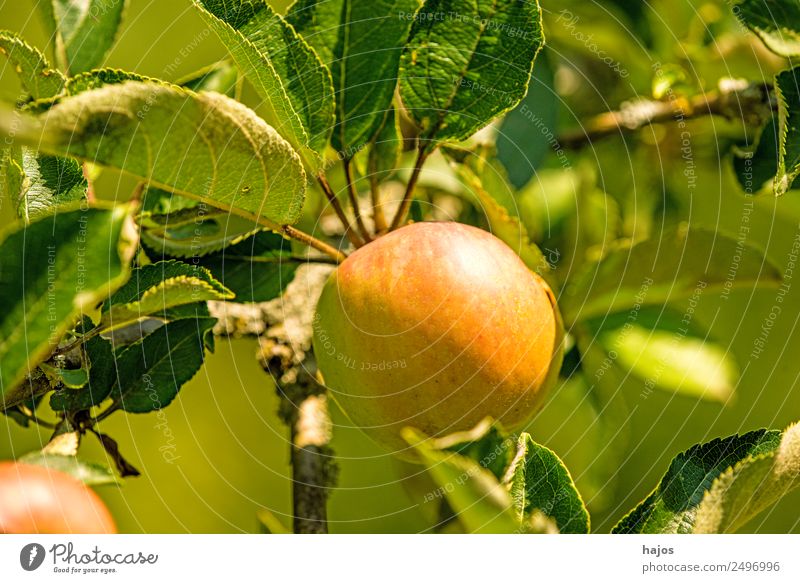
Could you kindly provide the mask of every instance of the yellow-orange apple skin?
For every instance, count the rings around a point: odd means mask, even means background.
[[[331,394],[352,422],[378,443],[405,457],[408,447],[399,434],[404,426],[413,426],[434,437],[470,429],[488,415],[512,431],[529,421],[557,376],[561,363],[562,326],[553,295],[540,277],[529,269],[512,249],[491,234],[478,228],[450,222],[421,222],[400,228],[353,252],[331,275],[322,292],[313,324],[313,343],[319,369]]]
[[[78,480],[67,474],[36,465],[4,461],[0,465],[0,533],[11,534],[116,534],[116,526],[109,511],[97,494]]]

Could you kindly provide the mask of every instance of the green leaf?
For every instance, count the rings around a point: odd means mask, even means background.
[[[239,68],[265,101],[266,119],[300,152],[303,159],[315,172],[321,168],[322,159],[320,155],[327,143],[334,123],[334,99],[330,73],[307,43],[264,0],[192,0],[194,5],[212,30],[219,36]]]
[[[615,527],[612,532],[626,534],[638,533],[645,534],[692,533],[698,509],[706,493],[720,475],[743,460],[776,450],[781,440],[781,432],[762,429],[745,434],[716,439],[710,442],[695,446],[677,456],[672,462],[669,469],[656,489]]]
[[[288,11],[287,20],[304,39],[313,47],[330,70],[336,99],[336,122],[332,136],[332,146],[350,159],[372,139],[382,124],[386,111],[390,109],[397,81],[400,58],[411,28],[414,16],[419,6],[419,0],[375,0],[368,2],[360,0],[298,0]]]
[[[635,318],[627,313],[615,314],[601,322],[594,323],[592,336],[618,366],[642,380],[647,386],[698,398],[725,403],[732,397],[739,379],[739,367],[728,349],[714,342],[705,331],[685,321],[684,314],[672,309],[660,307],[645,307],[636,312]]]
[[[50,64],[41,52],[27,44],[17,34],[7,31],[0,31],[0,54],[6,56],[17,73],[23,87],[34,100],[53,97],[62,91],[66,78],[58,71],[53,69]]]
[[[406,108],[421,129],[421,138],[430,142],[457,141],[467,138],[496,117],[515,107],[526,94],[534,60],[544,41],[541,22],[541,12],[537,0],[427,0],[415,19],[408,45],[401,59],[400,78],[400,94]]]
[[[57,207],[86,199],[88,184],[84,174],[82,165],[74,159],[38,154],[29,148],[21,147],[22,166],[25,176],[24,188],[19,194],[17,213],[19,217],[29,221],[53,212]]]
[[[119,485],[120,481],[116,476],[111,468],[105,465],[93,462],[87,462],[70,455],[47,454],[39,451],[24,455],[17,460],[21,463],[40,466],[69,475],[89,486],[114,485]]]
[[[548,154],[552,152],[559,154],[558,134],[558,119],[561,101],[554,87],[554,72],[546,51],[537,57],[536,64],[530,80],[528,93],[518,106],[508,113],[499,127],[496,140],[497,158],[507,170],[510,183],[518,190],[528,183]]]
[[[382,125],[371,141],[368,156],[367,169],[369,177],[380,182],[388,178],[396,168],[402,151],[403,139],[398,125],[398,121],[395,109],[391,107],[386,113]]]
[[[14,230],[5,236],[0,246],[0,298],[4,307],[0,319],[0,387],[4,409],[25,399],[25,391],[19,387],[23,379],[50,354],[66,331],[82,313],[93,310],[98,303],[118,288],[127,276],[132,247],[123,234],[123,227],[129,216],[127,207],[121,206],[111,210],[90,208],[60,213]]]
[[[720,233],[683,227],[665,231],[660,238],[649,239],[632,245],[619,245],[600,261],[589,266],[576,276],[559,301],[568,321],[585,320],[627,310],[636,305],[657,305],[690,297],[700,288],[702,293],[728,293],[736,287],[777,286],[782,280],[781,272],[764,254],[744,241],[738,241]],[[734,264],[736,268],[732,278],[731,273]]]
[[[159,83],[159,81],[134,73],[112,68],[103,68],[94,70],[77,75],[68,79],[65,89],[65,94],[69,96],[75,96],[84,92],[110,85],[116,85],[121,84],[127,81],[137,81]]]
[[[405,428],[402,435],[414,449],[439,488],[433,495],[446,497],[448,502],[468,532],[485,534],[494,533],[513,533],[522,532],[523,528],[513,512],[511,497],[491,472],[469,458],[435,448],[426,436],[411,428]]]
[[[14,202],[18,201],[20,196],[27,187],[25,174],[23,170],[22,148],[9,147],[11,148],[0,148],[0,199],[7,199]]]
[[[79,390],[66,388],[55,391],[50,398],[50,407],[55,411],[65,411],[72,412],[89,409],[98,405],[109,396],[116,377],[116,366],[111,342],[99,336],[94,336],[81,345],[83,362],[89,369],[88,384]],[[83,329],[88,332],[93,328],[89,326]]]
[[[775,91],[777,96],[779,108],[779,140],[778,167],[774,183],[774,190],[777,197],[784,194],[791,186],[800,173],[800,67],[778,73],[775,78]]]
[[[71,390],[79,389],[87,385],[89,378],[89,371],[85,368],[66,368],[60,367],[47,363],[43,363],[38,366],[46,375],[52,384],[58,383]]]
[[[134,270],[129,281],[110,297],[103,305],[103,314],[100,325],[107,329],[118,328],[147,317],[160,317],[170,320],[170,314],[175,308],[204,301],[232,299],[234,294],[214,278],[206,268],[198,265],[192,265],[175,260],[170,260],[147,265]]]
[[[205,348],[204,336],[215,324],[216,318],[195,318],[170,322],[124,350],[117,357],[118,378],[112,392],[112,397],[122,410],[131,413],[145,413],[167,407],[177,395],[181,387],[197,373],[204,362]]]
[[[188,208],[180,208],[187,199],[178,197],[178,208],[163,214],[145,213],[139,218],[139,223],[142,228],[142,240],[151,258],[198,258],[237,243],[252,235],[260,229],[259,225],[252,220],[236,216],[222,210],[210,208],[202,204]],[[174,198],[169,201],[161,198],[156,204],[162,209],[175,202]],[[149,189],[148,196],[160,197],[159,192]]]
[[[537,510],[554,520],[561,534],[588,534],[590,526],[589,515],[568,471],[556,454],[547,448],[534,442],[529,434],[523,432],[518,439],[516,454],[508,469],[504,482],[508,484],[516,512],[521,519]]]
[[[55,206],[85,198],[87,183],[80,164],[74,160],[49,156],[40,156],[25,147],[14,151],[13,158],[2,171],[10,173],[4,180],[8,187],[8,195],[17,202],[19,216],[28,220],[49,211]],[[65,87],[66,79],[59,71],[55,70],[38,50],[28,45],[13,33],[2,31],[0,35],[0,53],[6,55],[19,76],[24,89],[28,92],[33,100],[48,99],[57,96]]]
[[[490,471],[498,480],[502,478],[514,455],[514,442],[490,419],[486,419],[471,430],[452,434],[445,437],[436,439],[432,443],[439,449],[446,449],[477,462],[480,466]]]
[[[800,4],[795,0],[742,0],[733,5],[734,12],[740,21],[758,35],[768,48],[779,55],[789,57],[800,55]]]
[[[70,75],[74,75],[101,65],[115,41],[126,3],[125,0],[88,0],[77,2],[73,0],[42,0],[37,3],[50,36],[55,39],[56,63]]]
[[[163,83],[129,81],[119,84],[109,85],[62,100],[37,118],[12,114],[4,117],[0,110],[0,130],[42,151],[57,155],[67,155],[89,162],[116,168],[151,184],[243,215],[279,225],[291,223],[298,219],[303,203],[306,185],[305,173],[298,157],[289,144],[249,109],[234,100],[215,93],[198,94]],[[225,144],[225,148],[215,148],[211,144]]]
[[[694,529],[694,533],[719,533],[732,532],[740,528],[749,520],[776,502],[790,491],[800,486],[800,424],[794,424],[784,432],[780,442],[773,450],[756,455],[752,455],[729,468],[716,478],[697,509]]]
[[[743,150],[739,148],[734,148],[733,164],[737,178],[745,193],[751,195],[760,193],[768,183],[771,190],[778,170],[778,125],[777,116],[773,116],[759,132],[756,143],[751,150]],[[793,183],[790,188],[794,187]]]
[[[222,61],[203,68],[190,75],[177,80],[176,84],[188,89],[196,92],[203,91],[211,91],[222,94],[234,98],[239,77],[238,70],[226,61]]]
[[[213,276],[234,293],[236,302],[265,302],[280,296],[288,284],[293,280],[298,264],[291,261],[291,245],[282,237],[273,233],[262,231],[238,243],[227,247],[219,252],[204,256],[196,260],[199,265],[209,270]]]

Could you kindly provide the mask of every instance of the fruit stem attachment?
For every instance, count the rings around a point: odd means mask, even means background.
[[[388,231],[392,231],[402,226],[409,211],[413,200],[413,194],[423,166],[428,156],[431,152],[428,149],[428,143],[422,142],[419,146],[416,161],[411,175],[408,182],[404,197],[394,217],[391,225]]]
[[[351,158],[344,158],[343,163],[343,169],[345,177],[349,199],[352,207],[358,229],[361,236],[367,244],[372,240],[368,231],[362,219],[356,191],[353,178],[351,162]]]
[[[363,246],[364,242],[352,227],[344,212],[338,200],[324,174],[321,173],[317,175],[317,180],[322,190],[344,228],[345,234],[350,242],[357,248]]]
[[[373,212],[373,220],[376,235],[386,232],[388,228],[382,206],[379,182],[377,176],[374,172],[370,172],[369,180],[370,184],[371,203]]]
[[[337,249],[326,243],[312,236],[289,225],[285,225],[281,227],[285,235],[322,252],[334,259],[337,263],[341,263],[346,259],[346,255]]]

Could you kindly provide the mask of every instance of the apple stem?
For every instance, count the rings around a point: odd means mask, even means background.
[[[345,234],[351,243],[357,248],[363,246],[364,242],[352,227],[343,210],[327,179],[324,174],[320,173],[317,177],[318,182],[322,190],[335,212],[345,230]]]
[[[289,225],[285,225],[280,227],[285,235],[302,243],[326,254],[339,263],[343,262],[347,256],[336,248],[308,234]]]
[[[371,201],[373,213],[373,218],[375,233],[377,235],[386,232],[388,228],[382,206],[379,182],[377,176],[374,172],[371,172],[369,177],[370,185]]]
[[[363,222],[354,183],[350,158],[344,158],[343,163],[343,167],[350,203],[352,207],[358,229],[361,236],[367,243],[372,241],[368,230]]]
[[[395,230],[403,224],[410,209],[413,198],[413,194],[423,166],[427,158],[431,152],[428,149],[428,144],[424,142],[419,145],[416,161],[402,201],[394,217],[391,225],[389,231]]]

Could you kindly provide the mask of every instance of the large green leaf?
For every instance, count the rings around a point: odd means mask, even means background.
[[[434,446],[426,436],[410,428],[406,428],[403,433],[405,439],[414,449],[439,488],[433,495],[445,497],[467,531],[474,533],[512,533],[521,532],[522,528],[512,508],[512,502],[507,490],[502,486],[491,472],[469,458]]]
[[[263,0],[193,0],[194,5],[214,32],[220,37],[237,65],[265,101],[266,118],[301,154],[306,163],[315,171],[319,169],[322,161],[320,154],[326,146],[334,124],[334,100],[330,74],[317,55],[286,21]]]
[[[774,183],[775,194],[779,196],[785,193],[791,186],[800,173],[800,66],[783,72],[775,76],[775,90],[777,95],[779,107],[779,138],[778,167]]]
[[[117,356],[118,377],[111,396],[121,409],[131,413],[145,413],[166,407],[176,397],[181,387],[195,375],[203,364],[205,355],[205,336],[217,320],[213,318],[189,318],[170,322],[128,347]]]
[[[781,443],[781,432],[761,430],[714,440],[705,444],[697,445],[678,455],[672,462],[669,469],[656,489],[618,524],[614,527],[613,532],[625,534],[638,533],[662,534],[673,533],[691,533],[694,529],[698,508],[717,478],[743,460],[774,451]]]
[[[126,3],[126,0],[39,0],[37,4],[43,17],[45,27],[55,42],[56,63],[69,74],[74,75],[101,65],[115,41]]]
[[[547,448],[536,443],[528,433],[522,433],[518,441],[516,454],[508,469],[504,481],[508,483],[515,510],[521,519],[537,510],[554,520],[561,534],[585,534],[589,532],[589,515],[568,471],[556,454]]]
[[[117,168],[154,185],[250,217],[278,225],[288,224],[297,220],[303,203],[306,185],[305,174],[299,158],[289,144],[251,110],[231,99],[216,93],[197,94],[174,86],[153,82],[128,81],[120,84],[108,85],[61,100],[38,118],[0,112],[0,130],[40,150],[57,155],[66,155],[101,165]],[[213,144],[226,144],[223,149]]]
[[[41,52],[27,44],[16,34],[8,31],[0,31],[0,54],[5,55],[13,66],[19,77],[23,87],[34,100],[53,97],[62,91],[65,81],[64,76],[58,71],[53,69],[50,64]]]
[[[288,11],[287,20],[316,51],[331,72],[336,100],[336,123],[332,136],[332,146],[351,159],[377,132],[390,105],[396,86],[400,58],[419,4],[419,0],[375,0],[368,2],[361,0],[298,0]]]
[[[800,486],[800,424],[794,424],[785,431],[780,442],[773,450],[756,455],[752,455],[729,468],[716,478],[697,509],[694,529],[694,533],[722,533],[735,531],[756,515],[770,506],[793,489]]]
[[[4,308],[0,317],[0,388],[4,409],[25,400],[26,390],[20,383],[55,347],[64,333],[82,313],[93,310],[100,301],[115,291],[127,276],[129,259],[132,253],[130,241],[125,240],[123,228],[130,210],[123,206],[112,210],[91,208],[59,213],[14,230],[0,243],[0,299]]]
[[[121,327],[147,317],[157,317],[168,319],[175,308],[204,301],[233,299],[234,294],[215,279],[207,269],[201,266],[173,260],[149,264],[134,270],[129,281],[117,291],[104,303],[101,324],[106,329]]]
[[[543,42],[540,9],[537,0],[427,0],[420,10],[412,28],[409,43],[401,59],[400,78],[400,92],[404,105],[421,129],[421,138],[434,142],[464,140],[499,115],[515,107],[526,94],[534,60]]]
[[[739,368],[733,356],[728,349],[718,344],[702,329],[677,310],[663,307],[645,307],[637,310],[634,314],[620,313],[590,324],[597,343],[609,356],[610,361],[641,380],[645,385],[692,397],[727,403],[733,394],[739,379]]]
[[[788,57],[800,55],[800,4],[795,0],[740,0],[734,6],[734,12],[741,22],[759,36],[769,49],[780,55]]]
[[[660,238],[649,239],[632,245],[621,245],[609,253],[600,261],[591,265],[575,278],[561,299],[561,306],[568,320],[585,320],[629,309],[634,306],[654,305],[687,298],[697,293],[729,293],[733,288],[778,285],[782,280],[781,272],[764,254],[744,241],[739,241],[717,232],[680,227],[665,231]]]

